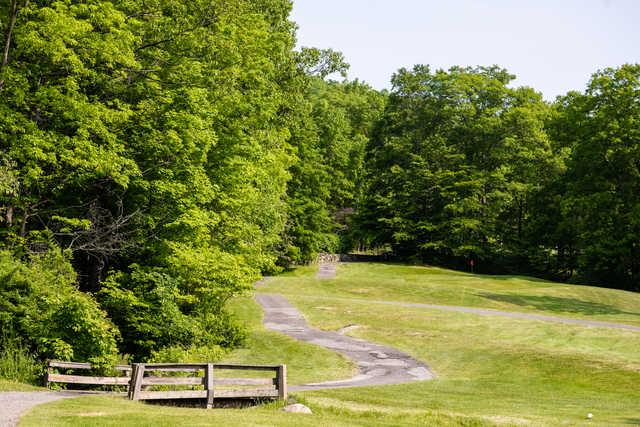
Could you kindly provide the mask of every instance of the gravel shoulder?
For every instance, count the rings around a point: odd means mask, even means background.
[[[0,392],[0,427],[12,427],[17,426],[21,415],[33,407],[37,405],[65,398],[78,397],[79,394],[59,392]]]

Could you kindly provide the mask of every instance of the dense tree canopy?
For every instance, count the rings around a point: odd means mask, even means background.
[[[485,262],[514,253],[519,249],[525,224],[528,220],[527,200],[531,192],[544,182],[545,171],[555,167],[550,144],[543,127],[548,108],[537,93],[527,88],[510,89],[507,85],[513,77],[500,68],[453,68],[448,72],[442,71],[432,72],[428,67],[417,66],[413,71],[402,70],[393,78],[394,87],[383,117],[378,125],[368,151],[368,192],[358,219],[363,238],[375,244],[391,244],[396,252],[407,255],[416,255],[441,262],[451,262],[457,259],[473,259]]]
[[[165,345],[191,345],[200,340],[223,345],[228,339],[214,334],[227,319],[222,310],[226,299],[248,288],[262,270],[275,269],[276,249],[286,221],[285,190],[294,156],[288,125],[290,100],[295,97],[305,76],[299,71],[293,49],[294,41],[293,24],[288,21],[289,1],[135,1],[102,1],[12,2],[0,20],[9,50],[1,71],[0,130],[2,172],[3,240],[8,248],[25,254],[54,243],[72,251],[81,290],[94,292],[122,331],[123,349],[141,357]]]
[[[584,94],[573,92],[549,105],[531,88],[512,88],[508,86],[513,77],[499,67],[453,68],[447,72],[417,65],[412,71],[402,69],[393,78],[393,87],[385,112],[377,124],[367,150],[366,196],[360,205],[355,232],[359,240],[369,247],[390,245],[396,255],[466,268],[473,264],[482,271],[527,273],[636,290],[640,287],[638,276],[640,154],[639,150],[640,68],[635,64],[596,73]]]
[[[569,151],[566,172],[547,191],[555,197],[557,221],[549,221],[554,239],[541,242],[555,248],[562,246],[566,254],[557,267],[590,283],[636,290],[640,290],[640,65],[626,65],[616,69],[607,69],[593,75],[585,94],[573,93],[559,99],[555,107],[557,112],[550,123],[549,132],[560,148]]]

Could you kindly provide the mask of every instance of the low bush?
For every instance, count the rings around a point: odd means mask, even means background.
[[[13,331],[15,335],[26,348],[39,359],[52,358],[66,360],[81,360],[105,367],[113,364],[118,355],[116,342],[119,332],[91,295],[81,292],[76,286],[76,275],[69,261],[69,254],[54,249],[44,254],[33,255],[26,259],[20,259],[7,250],[0,251],[0,328],[4,331]]]
[[[98,295],[100,302],[111,315],[122,334],[122,343],[121,350],[125,353],[135,355],[135,360],[147,360],[161,354],[170,354],[178,349],[205,348],[233,348],[239,346],[246,338],[246,331],[236,320],[217,304],[203,304],[202,300],[185,292],[178,279],[161,268],[150,268],[133,265],[129,273],[117,272],[108,277]],[[178,362],[178,359],[166,361]]]
[[[176,346],[172,347],[166,347],[152,353],[150,357],[150,362],[161,363],[200,363],[215,362],[221,359],[226,353],[220,346],[195,346],[187,348]]]

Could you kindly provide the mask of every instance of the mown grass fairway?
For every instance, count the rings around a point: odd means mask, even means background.
[[[315,411],[311,416],[281,413],[276,405],[246,410],[200,410],[158,407],[104,398],[86,398],[57,402],[36,408],[22,421],[24,426],[47,425],[173,425],[188,418],[190,425],[373,425],[629,425],[640,424],[640,332],[600,328],[376,304],[366,301],[396,301],[473,306],[635,324],[640,324],[640,295],[620,291],[558,284],[521,277],[476,276],[433,268],[376,264],[345,264],[339,266],[337,278],[330,280],[315,280],[315,269],[307,268],[272,279],[258,291],[283,294],[304,313],[311,325],[324,329],[335,329],[352,324],[359,325],[348,334],[396,347],[429,364],[438,376],[437,380],[392,386],[296,393]],[[251,321],[252,330],[249,348],[236,351],[229,359],[238,362],[283,362],[288,364],[291,382],[296,383],[334,378],[351,374],[352,366],[342,358],[264,330],[256,320],[260,318],[258,306],[246,300],[237,300],[233,306],[238,315]],[[586,421],[586,413],[593,413],[593,421]]]

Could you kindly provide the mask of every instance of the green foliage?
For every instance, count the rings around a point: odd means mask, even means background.
[[[584,94],[572,93],[557,100],[555,107],[557,112],[550,124],[549,129],[559,147],[570,151],[566,172],[557,178],[557,182],[546,190],[559,201],[556,218],[560,218],[545,236],[544,245],[555,249],[557,255],[569,253],[557,261],[557,267],[567,276],[576,275],[577,279],[640,291],[640,176],[640,65],[624,65],[616,69],[606,69],[594,74]],[[542,215],[549,211],[541,209]]]
[[[340,250],[342,243],[346,243],[349,218],[361,197],[363,185],[363,164],[365,149],[373,125],[381,113],[384,103],[384,95],[357,81],[341,83],[312,78],[307,86],[304,99],[300,102],[298,119],[292,127],[293,140],[297,149],[298,162],[290,169],[292,177],[288,187],[289,220],[284,236],[284,263],[304,263],[313,260],[319,251],[334,252]]]
[[[66,256],[58,251],[32,256],[27,263],[15,258],[9,251],[0,251],[0,326],[3,331],[13,331],[39,358],[56,358],[66,360],[77,359],[89,361],[98,365],[105,366],[113,363],[117,354],[116,340],[118,336],[118,331],[90,295],[80,292],[75,285],[75,274]]]
[[[292,5],[286,0],[204,0],[190,1],[92,0],[88,1],[20,2],[16,16],[10,8],[0,8],[1,37],[11,39],[8,62],[0,66],[0,226],[5,244],[21,254],[29,252],[31,243],[50,238],[56,246],[70,249],[75,270],[81,290],[96,294],[122,331],[122,350],[143,358],[164,346],[187,346],[204,341],[232,347],[243,335],[224,313],[223,306],[230,297],[246,290],[262,271],[274,270],[278,247],[287,218],[286,185],[295,155],[290,139],[291,104],[299,95],[304,80],[294,51],[294,25],[287,20]],[[42,337],[41,352],[79,359],[87,356],[69,344],[67,337]],[[57,316],[81,316],[79,303],[60,311]],[[5,25],[15,18],[11,32]]]
[[[151,362],[162,363],[201,363],[214,362],[219,360],[224,356],[225,352],[220,347],[214,346],[206,346],[185,348],[178,346],[166,347],[152,353],[149,359]]]
[[[230,348],[237,346],[244,340],[245,332],[219,305],[220,292],[210,293],[208,289],[190,289],[173,276],[162,269],[145,267],[134,265],[130,273],[118,272],[108,277],[98,295],[100,302],[109,312],[122,334],[122,349],[125,353],[134,355],[138,359],[144,359],[161,352],[163,348],[189,348],[206,346]]]
[[[427,66],[417,66],[411,71],[402,69],[393,78],[394,87],[384,114],[377,127],[367,153],[367,192],[358,220],[361,239],[368,245],[392,244],[398,254],[421,256],[437,262],[448,262],[469,257],[489,262],[501,254],[516,251],[521,242],[524,223],[528,220],[527,201],[532,191],[544,182],[542,171],[553,170],[555,166],[549,141],[543,128],[548,109],[539,94],[528,88],[511,89],[506,86],[513,77],[500,68],[452,68],[447,72],[440,70],[433,73]]]
[[[41,364],[26,347],[22,345],[19,339],[6,335],[6,330],[4,335],[0,340],[0,378],[14,382],[24,384],[35,384],[42,373],[43,369]]]

